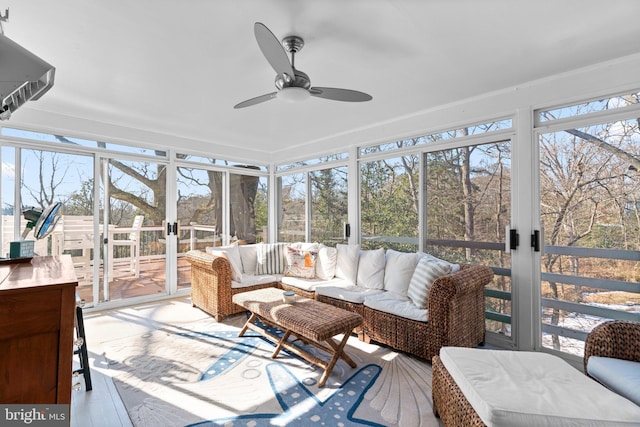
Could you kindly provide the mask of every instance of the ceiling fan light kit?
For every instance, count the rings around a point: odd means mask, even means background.
[[[254,29],[256,40],[264,56],[276,72],[275,85],[278,91],[252,98],[235,105],[235,109],[251,106],[276,98],[289,102],[298,102],[306,100],[311,96],[332,100],[348,102],[363,102],[372,100],[371,95],[356,90],[322,87],[313,87],[307,74],[295,68],[295,54],[301,50],[304,45],[304,40],[300,37],[292,35],[286,37],[280,42],[270,30],[263,23],[255,22]],[[287,55],[287,51],[291,56],[291,61]]]
[[[278,91],[276,97],[287,102],[299,102],[307,100],[311,96],[310,92],[306,89],[299,87],[295,87],[291,86],[289,87],[285,87]]]

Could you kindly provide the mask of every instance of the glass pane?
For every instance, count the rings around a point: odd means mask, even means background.
[[[234,240],[238,240],[239,244],[250,244],[267,240],[267,195],[266,191],[267,181],[266,177],[234,174],[230,174],[229,192],[230,196],[230,233]]]
[[[348,153],[346,152],[320,157],[292,163],[287,163],[277,166],[275,170],[279,171],[293,169],[300,167],[311,165],[315,165],[337,160],[348,159]]]
[[[361,244],[363,249],[388,248],[406,252],[414,252],[418,250],[419,223],[418,219],[419,197],[419,161],[418,154],[370,162],[363,162],[360,167],[361,181],[360,197],[361,201]]]
[[[100,260],[99,254],[94,253],[95,239],[94,240],[93,193],[93,157],[87,156],[28,149],[22,149],[21,184],[22,211],[30,209],[41,212],[54,203],[59,202],[63,205],[60,218],[49,236],[35,241],[35,252],[40,255],[58,255],[69,254],[72,258],[79,283],[77,294],[90,305],[93,303],[94,264]],[[23,213],[21,220],[23,230],[27,223]],[[27,234],[27,239],[35,239],[32,230]]]
[[[178,289],[190,287],[191,279],[190,264],[183,258],[187,251],[194,249],[205,250],[207,246],[216,246],[221,244],[222,220],[223,207],[222,202],[222,188],[224,173],[222,172],[191,168],[177,167],[177,217],[181,224],[178,246]]]
[[[23,130],[4,127],[1,129],[2,135],[7,136],[39,141],[53,142],[91,148],[95,148],[123,152],[147,155],[159,157],[166,157],[167,155],[165,151],[112,143],[103,142],[65,136]]]
[[[487,289],[495,290],[494,297],[487,298],[485,302],[488,313],[487,330],[511,335],[510,319],[511,311],[510,295],[511,286],[508,274],[510,267],[510,254],[504,251],[505,229],[510,222],[510,190],[511,186],[510,141],[501,142],[426,153],[427,233],[427,252],[452,262],[476,264],[498,267],[505,274],[496,274]]]
[[[139,296],[166,293],[166,246],[163,239],[164,233],[163,221],[166,214],[166,166],[162,164],[111,159],[108,164],[109,223],[107,229],[108,236],[107,253],[108,277],[109,283],[104,288],[104,300],[124,299]]]
[[[278,234],[278,242],[289,242],[306,241],[306,185],[305,174],[295,174],[278,178],[279,184],[279,195],[280,201],[279,205]]]
[[[640,100],[640,93],[637,92],[623,95],[610,97],[602,99],[559,108],[546,110],[538,112],[538,121],[543,122],[577,116],[602,111],[626,107],[630,105],[638,104]]]
[[[187,160],[193,162],[198,162],[213,165],[235,166],[242,167],[247,167],[263,171],[267,171],[269,169],[265,166],[261,165],[252,165],[248,166],[243,162],[236,162],[228,160],[223,159],[200,156],[188,154],[176,153],[176,158],[180,160]]]
[[[376,152],[393,150],[400,148],[404,148],[459,138],[469,136],[489,133],[504,129],[508,129],[512,127],[512,118],[497,121],[478,124],[465,127],[408,139],[382,144],[378,144],[361,148],[360,153],[362,155]]]
[[[640,135],[637,119],[605,123],[582,128],[573,128],[541,135],[539,140],[540,158],[540,213],[545,247],[541,261],[542,281],[542,346],[581,356],[584,350],[584,340],[593,327],[607,319],[640,320],[640,286],[636,272],[640,253],[640,183],[638,172],[640,168]]]
[[[335,246],[335,244],[344,242],[344,224],[347,220],[347,194],[348,190],[347,183],[347,167],[337,167],[308,173],[311,185],[311,241],[322,243],[328,246]]]

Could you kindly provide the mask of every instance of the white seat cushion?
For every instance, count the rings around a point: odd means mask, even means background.
[[[308,291],[315,291],[318,287],[327,286],[347,286],[351,283],[343,279],[339,279],[335,278],[330,280],[325,280],[317,278],[311,279],[302,278],[296,277],[284,276],[279,280],[284,284]]]
[[[240,282],[232,280],[231,285],[232,288],[242,288],[262,284],[280,281],[279,280],[277,275],[262,275],[242,274],[242,281]]]
[[[426,322],[428,319],[428,310],[416,307],[410,299],[390,292],[381,292],[383,293],[367,296],[364,300],[364,305],[373,309],[399,316],[405,318],[418,321]]]
[[[625,397],[640,406],[640,362],[606,357],[592,356],[588,358],[587,370],[590,375],[608,388]]]
[[[336,286],[321,286],[316,288],[316,294],[354,303],[362,304],[367,296],[385,292],[380,289],[372,289],[354,285],[342,286],[344,287]]]
[[[486,425],[498,427],[539,426],[584,426],[601,427],[638,426],[640,422],[640,408],[582,373],[557,356],[539,352],[526,352],[448,347],[444,347],[439,351],[442,362],[465,396]]]

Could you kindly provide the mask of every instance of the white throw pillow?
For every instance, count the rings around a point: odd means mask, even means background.
[[[450,273],[452,268],[451,264],[445,261],[432,257],[422,257],[419,261],[416,267],[410,282],[407,295],[418,308],[424,309],[428,308],[428,297],[431,286],[436,279]]]
[[[418,253],[407,253],[399,252],[388,248],[386,255],[386,262],[384,276],[384,289],[388,291],[407,298],[407,291],[418,261]]]
[[[257,256],[256,273],[257,275],[272,274],[283,274],[286,266],[285,251],[287,244],[283,243],[262,243],[257,245]]]
[[[337,257],[337,249],[333,247],[328,247],[321,244],[318,251],[318,256],[316,260],[316,277],[323,280],[330,280],[334,278],[336,269]]]
[[[360,245],[356,244],[336,244],[337,253],[337,257],[335,277],[346,280],[350,283],[355,285],[357,280],[357,276],[358,258],[360,250]]]
[[[311,279],[315,278],[315,266],[318,252],[292,248],[294,247],[287,247],[285,256],[286,256],[287,265],[284,276]]]
[[[438,258],[430,254],[423,252],[418,252],[419,259],[426,257],[433,260],[443,262],[450,265],[451,269],[450,274],[453,273],[457,272],[461,270],[460,264],[452,263],[448,261]]]
[[[230,264],[232,280],[242,283],[242,264],[238,247],[237,243],[233,244],[228,246],[216,247],[206,247],[205,250],[215,256],[221,256],[227,258]]]
[[[384,289],[385,253],[383,248],[374,250],[368,250],[360,251],[358,263],[357,276],[357,285],[360,286],[371,289]]]
[[[238,248],[241,256],[242,266],[244,274],[255,274],[256,267],[257,263],[257,244],[250,244],[248,245],[239,245]]]

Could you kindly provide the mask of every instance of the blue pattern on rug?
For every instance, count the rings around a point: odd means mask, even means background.
[[[325,401],[321,401],[282,364],[275,362],[266,366],[273,391],[283,410],[282,414],[250,414],[212,420],[191,424],[186,427],[213,427],[222,425],[233,426],[235,421],[242,421],[242,425],[249,425],[257,427],[280,425],[311,426],[326,425],[324,426],[338,425],[346,427],[353,426],[370,426],[385,427],[380,424],[355,418],[354,413],[362,401],[366,392],[373,384],[383,369],[379,366],[374,364],[366,365],[350,378]],[[251,420],[251,424],[246,423]]]
[[[186,426],[195,427],[233,426],[235,421],[242,422],[243,426],[250,425],[254,427],[292,424],[298,426],[338,425],[343,426],[376,426],[383,427],[383,425],[354,417],[355,412],[362,401],[366,392],[374,383],[382,371],[380,366],[373,364],[366,365],[347,380],[324,401],[319,400],[286,366],[277,362],[267,364],[266,369],[272,390],[282,409],[283,413],[264,413],[248,414],[205,421]],[[238,331],[216,331],[212,332],[193,332],[179,334],[189,338],[229,342],[233,343],[225,354],[218,358],[200,377],[200,381],[211,379],[236,365],[254,351],[260,342],[271,342],[255,332],[249,331],[242,337],[237,336]],[[268,328],[271,333],[280,337],[284,333],[276,328]]]

